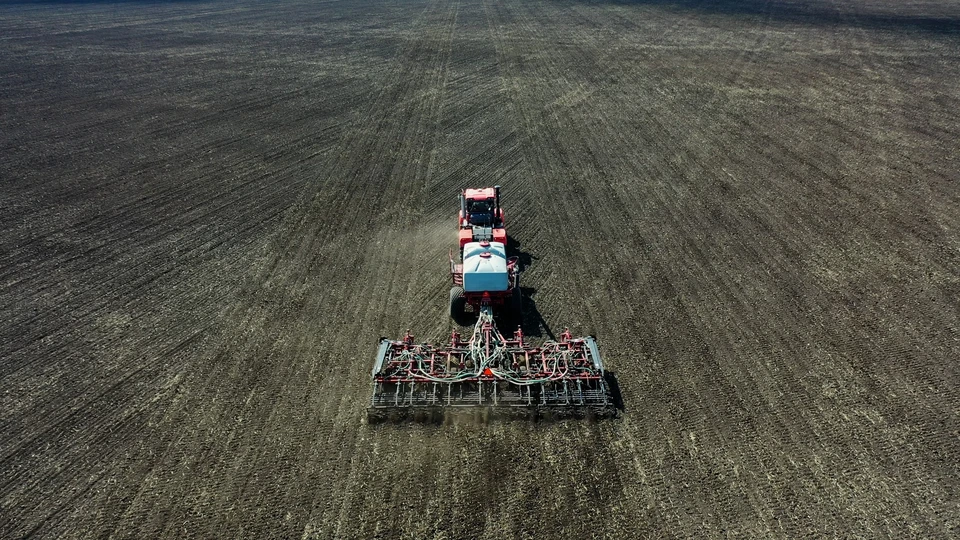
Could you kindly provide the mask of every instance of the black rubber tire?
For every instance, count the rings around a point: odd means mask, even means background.
[[[458,324],[463,325],[467,322],[466,312],[465,314],[466,301],[463,288],[459,286],[455,286],[450,289],[449,316]]]

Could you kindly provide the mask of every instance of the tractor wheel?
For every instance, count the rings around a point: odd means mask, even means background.
[[[453,286],[450,291],[449,315],[458,324],[463,325],[466,321],[466,315],[465,311],[466,301],[463,288],[459,286]]]

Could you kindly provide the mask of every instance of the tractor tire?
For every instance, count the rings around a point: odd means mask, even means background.
[[[463,288],[459,286],[455,286],[450,289],[449,315],[457,324],[464,325],[467,323],[466,319],[467,319],[465,311],[466,301]]]

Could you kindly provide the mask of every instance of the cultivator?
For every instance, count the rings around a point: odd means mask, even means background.
[[[595,339],[591,337],[573,338],[566,329],[557,341],[549,341],[539,346],[528,346],[519,327],[509,340],[496,329],[491,309],[482,309],[471,336],[467,339],[454,330],[447,344],[417,344],[410,332],[400,341],[381,339],[373,372],[374,390],[368,417],[373,421],[406,416],[435,416],[459,409],[487,409],[498,415],[505,413],[524,416],[602,416],[614,414],[615,408]]]

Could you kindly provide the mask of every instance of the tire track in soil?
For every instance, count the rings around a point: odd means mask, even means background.
[[[280,298],[288,297],[286,303],[295,305],[305,300],[289,297],[297,294],[283,291],[289,289],[296,290],[303,281],[304,268],[310,268],[310,260],[324,260],[324,264],[345,264],[349,267],[355,265],[355,260],[336,261],[337,250],[347,247],[352,240],[350,231],[337,229],[336,225],[324,231],[320,221],[309,220],[307,215],[300,223],[295,224],[296,230],[289,234],[289,246],[286,254],[287,260],[276,259],[264,281],[265,288],[278,296],[278,305]],[[312,211],[343,206],[365,207],[364,197],[369,197],[369,193],[357,192],[350,192],[340,189],[330,190],[328,185],[328,191],[333,191],[337,197],[345,197],[347,201],[318,199],[312,202]],[[354,148],[358,145],[381,144],[389,143],[392,137],[383,137],[383,129],[374,129],[361,125],[353,141],[348,139],[343,146]],[[339,175],[344,175],[354,181],[361,175],[375,176],[378,172],[363,169],[361,164],[356,162],[347,162],[331,168]],[[229,354],[243,358],[255,358],[266,352],[257,349],[270,349],[270,339],[264,340],[250,339],[246,350],[231,350]],[[382,106],[384,112],[389,113],[389,108],[405,94],[409,94],[414,91],[404,86],[391,95],[384,94]],[[419,77],[411,76],[409,69],[417,69],[416,65],[410,66],[411,60],[405,60],[403,73],[394,74],[398,85],[407,85],[409,81],[417,81]],[[321,432],[331,432],[333,427],[332,419],[337,411],[327,411],[327,419],[318,425],[317,430]],[[238,381],[236,375],[227,378],[240,383],[246,388],[255,388],[265,381]],[[382,128],[386,122],[374,109],[369,118],[370,124],[379,124]],[[241,522],[256,523],[256,517],[249,516],[242,520],[238,516],[234,516]],[[329,257],[312,253],[315,249],[328,250]],[[344,238],[343,242],[335,241],[332,246],[324,236],[335,238]],[[254,320],[240,326],[244,328],[256,327],[258,322]],[[361,151],[348,156],[351,160],[368,153]],[[322,380],[320,386],[315,379],[313,390],[323,391]],[[411,58],[416,58],[422,54],[414,50],[408,52]],[[260,324],[269,317],[269,313],[261,313]],[[399,193],[399,189],[384,189],[384,193]],[[398,127],[408,123],[398,118],[395,123]],[[187,501],[186,507],[197,505],[200,501]],[[278,380],[278,382],[297,378],[289,375]],[[405,175],[398,175],[397,179],[402,183],[406,181]],[[327,461],[317,456],[316,462],[321,463]],[[371,148],[369,154],[378,154],[377,150]],[[214,384],[215,373],[210,380],[210,385]],[[392,91],[391,85],[386,83],[385,88]],[[347,215],[343,217],[348,223],[351,217]],[[174,512],[183,512],[175,508]],[[388,119],[391,114],[384,114]],[[328,245],[321,245],[325,240]],[[396,259],[393,266],[398,266]],[[297,250],[297,245],[303,246]],[[403,159],[397,162],[408,161]]]
[[[81,461],[79,460],[75,460],[79,463]],[[253,221],[251,220],[247,219],[249,220],[245,220],[248,221]]]
[[[101,316],[107,308],[116,309],[121,299],[130,297],[133,291],[149,289],[152,282],[172,271],[174,266],[167,266],[160,273],[149,275],[143,280],[127,280],[122,273],[117,280],[127,286],[125,290],[117,291],[117,287],[111,285],[108,290],[113,290],[113,294],[107,296],[80,316],[75,312],[68,313],[63,316],[75,324],[87,317]],[[76,346],[65,336],[55,332],[41,335],[45,341],[58,341],[62,344],[54,349],[41,352],[35,352],[31,355],[37,359],[45,357],[60,358],[57,362],[44,362],[41,367],[45,373],[55,373],[66,365],[81,359],[74,355],[65,354],[69,347]],[[74,403],[79,396],[92,394],[96,395],[95,387],[74,384],[66,388],[59,388],[55,393],[61,396],[64,404],[60,408],[48,411],[40,411],[24,412],[23,417],[29,417],[35,421],[44,417],[57,418],[68,404],[73,409],[84,410]],[[12,439],[3,442],[3,446],[7,451],[7,455],[15,454],[21,448],[31,445],[35,441],[47,434],[42,431],[29,438],[23,438],[19,434],[22,430],[5,424],[3,432],[11,435]],[[9,390],[4,402],[10,406],[7,411],[16,411],[25,405],[21,397],[10,397]],[[191,251],[204,247],[205,242],[198,247],[181,248],[176,258],[189,258]],[[252,223],[247,229],[264,224],[251,218],[244,218],[242,222]],[[62,430],[61,424],[69,419],[49,424],[51,429]],[[128,364],[131,368],[141,363],[143,360],[135,359]],[[33,401],[43,403],[42,394],[39,399],[35,395]],[[214,251],[210,250],[205,256],[214,256]],[[37,380],[41,375],[32,375],[31,379]],[[12,416],[11,419],[19,421],[20,416]],[[109,408],[100,412],[109,415]],[[119,370],[126,371],[129,367],[123,366]],[[20,330],[15,330],[13,335],[21,334]],[[11,444],[11,440],[15,440],[17,444]],[[221,244],[226,240],[222,239],[218,242]],[[137,373],[143,368],[136,368]],[[109,285],[111,280],[105,280]],[[59,325],[62,329],[66,325]],[[134,267],[133,271],[140,270]]]
[[[104,280],[109,286],[111,281],[120,281],[129,286],[124,290],[117,292],[117,287],[108,287],[116,293],[115,297],[107,298],[90,308],[86,313],[78,315],[76,312],[66,312],[64,319],[76,324],[89,316],[94,316],[102,312],[104,307],[111,304],[116,305],[114,301],[130,296],[130,292],[143,289],[145,285],[150,285],[153,280],[171,271],[170,267],[165,268],[161,273],[147,276],[144,281],[138,280],[130,281],[129,275],[135,273],[139,273],[147,266],[152,263],[146,262],[142,264],[134,267],[128,271],[115,275],[110,279]],[[45,351],[47,354],[39,354],[35,352],[32,356],[39,359],[43,356],[48,356],[61,357],[63,350],[70,346],[69,340],[62,340],[66,342],[60,348],[52,351]],[[55,332],[54,334],[46,333],[38,334],[35,332],[28,332],[27,335],[35,335],[34,342],[41,337],[45,340],[57,340],[61,337]],[[24,325],[30,325],[36,321],[44,319],[49,320],[49,313],[40,312],[31,319],[27,320]],[[241,192],[237,199],[238,201],[244,199],[258,199],[255,191],[246,193]],[[59,305],[64,298],[62,294],[49,302],[55,306],[52,310],[62,311]],[[48,363],[43,366],[46,371],[51,372],[57,372],[57,365],[52,366]],[[70,389],[74,395],[85,393],[86,388],[81,387]],[[143,236],[144,232],[140,230],[127,235],[123,238],[130,238],[136,236]],[[22,337],[24,333],[17,329],[10,335],[18,337]],[[256,223],[253,218],[245,217],[239,221],[244,222]],[[176,256],[189,255],[189,250],[182,249]],[[92,256],[89,251],[80,255],[83,259],[88,259]],[[212,214],[219,210],[215,208],[211,211],[209,204],[207,205],[208,214]],[[50,416],[55,416],[60,412],[56,410],[50,413]],[[263,184],[255,179],[249,183]],[[19,430],[4,431],[8,433],[17,433]],[[31,413],[30,417],[35,419],[39,416]],[[61,259],[58,263],[58,267],[65,262]],[[111,243],[117,242],[118,238],[113,238]],[[146,259],[156,259],[152,256],[144,257]],[[135,203],[142,204],[144,200],[139,200]],[[202,208],[204,204],[196,206],[196,208]],[[72,358],[66,358],[65,361],[69,362]],[[57,326],[63,328],[63,325],[54,324]],[[8,367],[11,363],[7,363],[4,367]],[[185,225],[189,225],[192,223],[188,221]],[[23,351],[13,351],[20,354]],[[205,203],[209,201],[201,201],[201,203]],[[208,216],[200,216],[200,219]],[[268,216],[269,220],[274,216]],[[267,188],[257,188],[262,190]],[[103,280],[94,280],[103,282]],[[9,339],[6,343],[10,343]],[[29,439],[26,443],[30,443]],[[18,376],[23,374],[18,373]]]
[[[941,535],[957,522],[948,489],[956,484],[955,387],[956,312],[941,295],[954,273],[941,249],[951,239],[927,223],[897,216],[912,232],[883,236],[899,222],[853,212],[877,203],[867,187],[843,185],[846,164],[836,151],[857,137],[855,108],[821,109],[785,81],[815,64],[816,53],[778,59],[777,4],[730,31],[736,20],[646,6],[439,1],[411,6],[419,11],[374,38],[392,60],[377,101],[344,122],[338,147],[301,166],[318,174],[302,184],[304,200],[192,270],[145,277],[145,298],[162,300],[157,311],[134,316],[165,322],[176,302],[195,302],[209,329],[166,351],[147,332],[88,346],[95,359],[117,346],[142,346],[165,365],[140,368],[123,352],[122,369],[90,387],[103,407],[86,422],[78,409],[54,427],[67,453],[45,450],[3,477],[1,531],[54,537],[81,530],[104,536],[183,536],[432,537],[700,536],[720,532],[748,536],[826,536],[859,531],[872,536]],[[526,276],[544,320],[595,332],[627,398],[628,414],[620,421],[600,424],[395,426],[357,427],[368,393],[369,354],[377,335],[398,335],[410,325],[419,335],[443,337],[446,276],[450,192],[489,177],[503,178],[511,207],[511,228],[535,259]],[[941,212],[950,209],[950,188],[933,182],[929,192],[946,194],[941,203],[891,188],[908,173],[941,170],[933,165],[876,170],[879,189]],[[204,308],[195,283],[233,253],[230,282],[217,286],[218,309]],[[840,62],[818,65],[836,79],[820,86],[843,93],[859,68]],[[890,274],[913,275],[940,273],[885,298],[900,283]],[[913,151],[867,137],[863,146],[903,157]],[[194,283],[171,300],[161,292],[180,275]],[[866,35],[835,34],[832,44],[856,43]],[[199,321],[181,321],[178,328],[205,328]],[[253,203],[236,221],[255,219]],[[920,300],[915,309],[904,304],[908,293]],[[768,120],[784,116],[791,129]],[[873,36],[878,49],[892,42]]]
[[[105,300],[98,305],[92,307],[84,314],[79,316],[80,320],[89,315],[91,316],[96,315],[101,312],[101,308],[107,305],[114,300],[127,296],[132,291],[141,289],[145,285],[149,285],[152,280],[169,272],[171,268],[166,268],[162,273],[149,276],[148,279],[142,282],[136,280],[130,283],[128,277],[130,274],[139,272],[150,263],[145,263],[133,268],[127,272],[123,272],[107,282],[123,280],[130,285],[125,291],[121,291],[115,298],[109,298]],[[40,312],[31,319],[26,321],[28,325],[38,320],[44,319],[49,320],[48,313]],[[45,332],[41,334],[32,333],[39,339],[40,335],[45,340],[55,340],[59,337],[56,333],[52,334]],[[61,356],[62,350],[69,346],[69,341],[60,348],[59,350],[47,351],[46,355]],[[75,311],[64,316],[74,324],[78,323],[78,316]],[[60,298],[55,298],[50,302],[55,306],[52,310],[60,310],[59,305],[63,299],[62,294]],[[252,193],[242,193],[236,200],[240,200],[244,198],[253,199],[259,198]],[[85,391],[84,387],[70,388],[75,395]],[[43,367],[48,371],[55,371],[57,366],[51,366],[48,364]],[[144,233],[141,231],[136,231],[132,234],[127,236],[128,238],[135,235],[139,236]],[[249,218],[244,218],[240,222],[254,222]],[[187,250],[182,250],[177,256],[188,254]],[[88,252],[81,255],[85,258],[90,258],[90,253]],[[34,358],[40,358],[45,355],[38,354],[34,354]],[[15,331],[13,335],[22,336],[21,332]],[[53,411],[50,416],[55,416],[60,411]],[[37,415],[31,413],[30,417],[36,419]],[[153,259],[156,257],[145,257],[145,259]],[[15,433],[18,431],[6,431],[10,433]],[[67,357],[66,362],[72,360]],[[116,287],[112,287],[116,293]],[[186,225],[190,225],[189,221]],[[115,242],[116,238],[112,240]]]
[[[479,433],[463,428],[463,433],[456,433],[456,437],[462,441],[463,447],[476,449],[476,453],[464,459],[459,456],[448,456],[451,470],[489,470],[477,463],[476,456],[493,455],[502,455],[503,449],[524,446],[529,447],[529,456],[515,468],[508,466],[494,467],[495,472],[479,477],[475,475],[445,475],[437,482],[437,486],[449,486],[443,492],[451,495],[437,495],[434,499],[452,501],[447,511],[448,516],[438,517],[433,525],[414,522],[403,526],[404,530],[418,530],[430,535],[430,531],[447,530],[455,535],[478,529],[484,531],[484,535],[495,535],[507,529],[517,532],[516,528],[508,527],[489,518],[494,515],[516,514],[520,523],[519,528],[550,534],[542,529],[543,525],[531,527],[520,513],[510,512],[510,508],[499,508],[495,507],[488,509],[485,520],[478,520],[478,516],[461,514],[455,501],[493,501],[500,500],[500,495],[507,496],[506,490],[517,483],[511,482],[510,475],[519,470],[527,470],[538,465],[537,456],[548,455],[557,450],[551,450],[551,444],[555,444],[554,435],[547,430],[532,441],[524,437],[522,443],[515,438],[518,434],[518,430],[509,428],[489,429],[495,433]],[[561,480],[572,480],[571,484],[579,484],[574,473],[574,478],[570,479],[571,471],[584,473],[577,459],[563,461],[563,471],[558,471]],[[416,470],[401,478],[384,478],[378,485],[404,484],[404,478],[411,478],[407,482],[423,477],[431,478],[431,471]],[[528,183],[504,186],[509,191],[511,204],[515,204],[514,194],[521,191],[526,193],[530,188]],[[566,502],[571,509],[584,505],[584,499],[569,498]],[[387,453],[410,453],[410,449],[401,448],[391,449]],[[511,222],[516,223],[525,219],[521,209]],[[521,489],[529,484],[521,477],[517,477]],[[550,486],[558,479],[547,477],[544,482]],[[539,440],[547,441],[539,449],[533,448]],[[504,95],[513,96],[512,88],[500,92]],[[516,177],[526,179],[524,173],[529,171],[520,170]],[[431,441],[422,441],[422,447],[431,448]],[[489,439],[494,446],[486,445],[481,442]],[[494,29],[498,24],[492,21],[488,25]],[[559,492],[546,487],[545,492]],[[430,517],[432,508],[428,507],[426,512]],[[484,6],[488,10],[487,18],[489,18],[489,6]],[[429,436],[440,435],[428,433]],[[522,226],[520,230],[528,230]],[[525,431],[521,427],[520,434]],[[498,62],[503,63],[502,57]],[[519,504],[519,500],[512,504]]]
[[[811,377],[807,376],[810,372],[817,373],[822,373],[822,371],[817,365],[820,361],[816,359],[824,357],[824,350],[815,350],[798,348],[787,343],[785,346],[787,350],[791,352],[791,356],[795,356],[801,359],[805,357],[811,358],[810,362],[805,360],[802,364],[791,366],[793,371],[795,372],[796,380],[800,381],[806,389],[806,396],[819,394],[821,382],[824,380],[819,375],[811,381]],[[811,292],[809,289],[796,295],[792,302],[788,302],[788,311],[794,311],[800,314],[810,309],[797,301],[805,298],[808,300],[804,303],[810,306],[814,305],[810,298]],[[821,342],[831,343],[835,350],[849,349],[854,342],[844,337],[844,343],[838,343],[834,337],[827,335],[820,339]],[[796,214],[796,221],[795,230],[802,230],[810,226],[802,222],[806,221],[803,216],[815,215],[818,213],[815,207],[804,212]],[[825,434],[818,434],[817,440],[832,440],[848,438],[837,432],[828,432]],[[821,177],[830,179],[835,174],[828,170],[818,169],[808,176],[815,178]],[[835,367],[832,369],[841,369],[847,372],[854,372],[848,359],[846,362],[839,362],[837,358],[834,358]],[[816,297],[823,299],[828,299],[828,290],[821,285],[811,293]],[[809,280],[801,276],[797,276],[795,273],[783,279],[784,282],[801,282]],[[842,198],[840,193],[833,195],[810,197],[813,201],[826,199],[831,200],[837,198]],[[750,202],[746,207],[760,208],[765,206],[770,209],[770,203],[766,201],[760,203]],[[811,233],[807,234],[798,234],[794,236],[800,238],[821,236],[817,233]],[[807,314],[807,324],[818,324],[822,330],[824,326],[822,322],[818,323],[810,318]],[[854,440],[848,442],[847,445],[852,447],[861,446],[862,442]],[[765,126],[754,126],[753,129],[761,133],[767,131]],[[810,251],[810,246],[800,246],[799,254]],[[819,417],[811,417],[806,419],[814,426]],[[778,153],[789,155],[794,151],[788,148]],[[766,234],[771,235],[772,231],[768,226],[764,226],[767,230]],[[852,329],[858,326],[862,326],[862,323],[849,325]],[[818,415],[823,414],[831,409],[818,411]],[[787,433],[786,428],[783,426],[781,433]],[[804,381],[804,379],[816,383],[813,385]],[[770,214],[781,214],[783,213],[774,211]],[[874,340],[869,338],[865,340],[872,343]],[[808,399],[810,398],[798,397],[798,400]],[[847,401],[848,404],[855,404],[856,402]],[[776,136],[772,134],[767,138],[773,138]],[[838,244],[842,245],[846,242],[839,241]],[[799,260],[801,257],[795,257],[794,260]],[[816,153],[806,152],[815,156]],[[877,357],[882,359],[882,354]],[[909,485],[910,481],[903,484]],[[845,198],[849,201],[849,195]],[[850,451],[848,448],[842,451]],[[833,451],[840,451],[842,450],[830,450]],[[801,167],[805,166],[804,162]],[[798,402],[798,406],[802,404]]]
[[[715,256],[708,256],[702,249],[698,249],[699,252],[692,261],[690,255],[682,256],[672,256],[666,260],[686,261],[668,270],[670,275],[682,275],[689,272],[692,265],[695,268],[698,264],[689,264],[694,261],[699,262],[701,276],[696,281],[702,283],[718,283],[727,282],[726,291],[734,291],[742,285],[738,283],[734,283],[725,277],[729,273],[729,269],[718,266],[711,261],[716,260]],[[716,325],[709,320],[714,317],[702,318],[689,312],[689,308],[687,308],[689,316],[695,316],[701,320],[688,319],[686,323],[679,326],[685,330],[677,333],[688,337],[699,333],[702,337],[711,333],[716,334],[723,334],[723,329],[714,328],[713,333],[709,330],[700,331],[699,329],[709,329]],[[716,395],[712,394],[707,397],[700,397],[698,401],[710,403],[715,406],[727,402],[726,407],[720,407],[720,414],[717,414],[717,418],[720,419],[730,416],[722,411],[724,408],[729,407],[728,412],[736,412],[739,408],[736,401],[732,402],[725,400],[723,396],[732,393],[729,391],[743,385],[740,383],[727,384],[727,389]],[[765,380],[783,380],[782,376],[776,376],[768,370],[762,369],[752,373],[742,370],[736,370],[739,372],[737,378],[731,380],[741,381],[746,380],[752,380],[758,386],[750,385],[748,387],[762,387]],[[672,219],[673,225],[678,228],[690,230],[710,231],[716,224],[709,221],[699,220],[696,227],[691,227],[683,222],[692,218],[696,220],[698,215],[697,212],[685,211],[683,217],[677,216]],[[743,298],[735,298],[724,299],[716,297],[714,298],[703,298],[701,293],[693,297],[696,301],[690,305],[696,306],[698,304],[710,306],[747,305]],[[710,388],[716,382],[707,382],[699,373],[710,373],[710,366],[708,365],[706,369],[700,368],[692,370],[683,369],[686,380],[697,380],[702,381],[697,384],[698,392],[708,391],[713,392]],[[529,130],[533,133],[540,131],[550,133],[579,130],[576,132],[585,131],[582,124],[586,119],[577,117],[566,123],[554,126],[549,129],[537,130],[536,128]],[[545,163],[560,161],[562,163],[566,155],[587,156],[595,156],[597,153],[596,149],[587,148],[576,151],[571,151],[566,154],[555,155],[551,157],[544,158],[540,163]],[[578,215],[594,215],[592,212],[583,210],[589,207],[589,202],[579,200],[577,201],[570,201],[568,205],[570,209],[567,215],[573,216]],[[786,424],[793,423],[783,419],[777,421],[779,428],[776,439],[788,441],[792,439],[796,442],[797,438],[792,434],[791,429]],[[784,346],[782,345],[774,345],[772,349],[768,340],[759,338],[765,342],[766,354],[760,357],[776,354],[776,349]],[[703,428],[696,425],[684,428],[677,431],[691,433],[698,432],[702,432]],[[557,182],[564,186],[565,190],[576,192],[575,188],[571,190],[570,183],[576,181],[565,177],[563,182]],[[564,76],[555,72],[543,80],[559,81],[564,80]],[[795,381],[799,381],[803,380],[803,369],[794,369],[794,377],[790,377]],[[683,121],[676,118],[670,118],[669,121],[663,123],[675,126],[683,126]],[[661,207],[668,208],[674,203],[668,198],[660,197]],[[660,171],[662,174],[655,174],[650,176],[670,177],[672,172],[668,169]],[[596,179],[592,179],[586,183],[594,187],[602,185],[602,181]],[[707,489],[702,492],[707,496],[698,500],[709,500],[710,494],[715,491]],[[595,208],[603,208],[609,212],[612,205],[608,204],[598,204]],[[767,409],[769,413],[777,415],[776,411],[780,407],[772,407]],[[623,131],[607,128],[606,133],[623,133]],[[593,298],[603,293],[598,292],[593,292],[586,296]],[[795,403],[799,406],[802,406],[803,397],[798,397]],[[808,352],[802,349],[795,356],[802,357]],[[589,279],[585,277],[575,281],[582,284]],[[631,205],[631,207],[642,207],[642,201],[638,200],[636,205]],[[661,148],[668,154],[673,150],[664,146]],[[621,228],[628,226],[629,218],[626,222],[619,224]],[[726,316],[726,320],[735,320],[736,317]],[[740,496],[737,494],[732,494],[732,499],[735,500]],[[641,174],[649,174],[650,171],[641,171],[636,171]],[[680,354],[679,358],[689,357],[689,354]],[[537,32],[537,29],[528,29],[527,32]],[[706,342],[701,338],[702,346],[706,347]],[[581,61],[577,63],[584,66],[587,62]],[[750,391],[737,393],[743,394],[750,395]],[[641,236],[645,233],[638,230],[637,234]],[[583,139],[590,139],[589,132]],[[564,237],[570,237],[570,233],[565,233]],[[549,156],[549,150],[542,151]],[[619,114],[623,115],[623,110],[618,110]],[[583,197],[583,193],[578,193],[578,197]],[[764,291],[764,295],[769,295],[769,291]],[[675,351],[672,356],[676,356],[679,351]],[[773,512],[768,512],[768,516],[773,516]],[[680,364],[690,365],[686,361]],[[835,438],[835,434],[831,434],[830,438]],[[627,150],[626,145],[620,150]],[[690,245],[689,242],[682,242],[680,243]],[[584,242],[583,245],[589,245],[589,242]],[[550,62],[546,62],[542,65],[548,65]],[[756,337],[748,335],[753,339],[757,339]],[[589,60],[596,61],[595,57]],[[544,99],[545,102],[549,102],[549,99]],[[705,269],[712,267],[711,271]],[[537,119],[530,122],[536,123]],[[656,117],[652,113],[650,117]],[[604,305],[607,302],[599,302]],[[737,341],[739,341],[744,338],[738,338]],[[670,350],[664,351],[669,354]],[[809,421],[815,420],[810,417]],[[573,218],[567,221],[574,221]],[[702,484],[709,486],[709,483]],[[545,41],[550,41],[548,37]],[[606,72],[606,70],[601,69],[601,71]],[[679,131],[684,128],[679,127]],[[603,229],[603,227],[598,227],[598,229]],[[541,17],[538,13],[537,18]],[[680,351],[685,350],[681,347]],[[545,118],[551,118],[549,115]],[[693,173],[696,174],[696,168]],[[574,38],[574,42],[578,41]],[[554,278],[557,276],[550,276]],[[780,485],[782,490],[782,483]]]
[[[614,244],[619,244],[618,240],[622,240],[624,245],[636,244],[636,241],[629,238],[619,238],[617,232],[630,225],[631,217],[617,217],[618,200],[612,200],[594,202],[597,197],[591,191],[597,192],[604,183],[602,178],[590,178],[589,175],[595,175],[598,169],[602,170],[596,160],[598,155],[603,155],[596,148],[589,148],[579,149],[580,155],[588,156],[591,165],[597,167],[593,170],[588,170],[577,169],[574,176],[568,174],[564,176],[564,171],[555,169],[543,175],[544,179],[556,177],[563,178],[562,183],[555,180],[546,180],[562,186],[574,195],[563,198],[560,192],[549,199],[565,201],[570,209],[561,220],[572,223],[584,219],[582,216],[591,216],[589,220],[598,222],[593,231],[603,231],[607,238],[601,237],[585,239],[578,243],[574,242],[561,251],[573,253],[585,252],[584,259],[600,261],[613,259],[615,261],[619,254],[607,252],[590,255],[588,246],[606,246],[612,239]],[[635,330],[628,327],[622,327],[614,329],[597,330],[598,334],[602,336],[606,351],[614,350],[613,354],[607,353],[607,362],[616,369],[621,368],[621,376],[625,375],[629,377],[632,366],[628,365],[622,368],[617,362],[616,350],[629,350],[637,348],[630,343],[622,341],[632,333],[643,335],[643,330]],[[571,280],[583,293],[584,298],[598,298],[597,304],[608,306],[608,311],[634,314],[628,306],[623,306],[622,311],[615,296],[608,299],[610,292],[602,289],[614,285],[608,281],[600,290],[591,290],[589,284],[598,285],[596,274],[592,275],[587,274]],[[574,133],[589,133],[590,123],[589,119],[577,118],[566,125],[550,126],[546,129],[531,128],[531,132],[557,132],[570,131]],[[545,145],[540,147],[540,153],[560,152],[564,153],[555,156],[542,158],[540,163],[563,162],[569,155],[577,155],[576,151],[562,152],[562,150]],[[687,316],[670,323],[676,328],[684,328],[679,334],[690,336],[694,336],[698,333]],[[617,264],[613,263],[601,263],[592,266],[588,269],[595,273],[602,273],[615,272]],[[669,313],[674,310],[674,306],[664,306],[668,309],[658,310],[648,299],[644,299],[634,305],[647,305],[653,313]],[[628,251],[625,255],[625,267],[632,264],[636,264],[636,254]],[[673,290],[669,282],[655,284],[652,290]],[[563,238],[571,238],[576,239],[578,232],[582,237],[584,232],[574,227],[572,233],[563,234]],[[639,254],[649,251],[649,247],[643,241],[637,246]],[[572,187],[577,185],[579,178],[589,178],[586,183],[591,187]],[[643,347],[644,356],[654,356],[655,352]],[[603,314],[591,309],[590,311],[595,317],[602,318]],[[583,36],[579,42],[589,43],[589,37]],[[639,410],[646,410],[642,402],[636,405]],[[621,489],[626,491],[634,487],[628,484]],[[663,440],[663,435],[650,438],[654,440]],[[637,231],[637,236],[643,238],[645,232]],[[644,516],[640,521],[648,521],[651,516]],[[627,385],[626,389],[628,401],[631,397]],[[576,167],[577,163],[563,163],[566,165]],[[574,299],[567,298],[568,303],[576,303]],[[558,75],[546,79],[561,79]],[[664,401],[671,401],[669,396],[665,396]],[[565,212],[553,210],[562,216]],[[655,321],[650,327],[658,326]],[[604,218],[608,216],[612,217],[609,221]],[[574,132],[572,126],[578,126]],[[644,328],[648,325],[642,325],[638,328]],[[557,279],[556,274],[550,279]],[[590,138],[584,135],[583,140]],[[649,401],[657,401],[655,397]],[[644,208],[640,205],[634,208]],[[637,399],[644,400],[639,395]],[[650,175],[649,170],[644,173]],[[645,264],[653,261],[644,261]],[[584,65],[582,61],[577,63]],[[548,97],[544,101],[549,102]],[[618,333],[626,334],[618,336]],[[628,377],[623,381],[629,381]],[[680,351],[687,349],[683,347]],[[564,110],[558,113],[563,114]],[[640,497],[645,497],[642,493]]]
[[[335,492],[344,494],[345,502],[317,515],[308,526],[307,536],[319,538],[344,535],[362,537],[380,534],[390,536],[398,533],[401,528],[429,536],[431,530],[443,530],[445,525],[455,534],[474,534],[472,526],[479,524],[476,516],[462,510],[450,512],[447,506],[464,509],[487,494],[487,490],[458,475],[450,475],[427,464],[425,472],[418,454],[424,448],[436,449],[430,462],[459,461],[464,457],[444,443],[443,431],[430,433],[413,427],[410,442],[391,442],[398,436],[404,441],[408,438],[389,429],[370,428],[375,432],[362,434],[356,450],[349,453],[350,473],[345,485],[336,487]],[[494,134],[492,140],[511,141],[510,127],[501,122],[501,115],[495,115],[488,123],[470,114],[478,104],[492,98],[487,92],[494,88],[487,79],[487,58],[470,55],[475,48],[488,49],[487,45],[478,45],[486,36],[470,29],[462,42],[454,42],[448,77],[450,96],[461,96],[460,89],[469,87],[471,100],[455,99],[441,106],[446,121],[455,122],[443,130],[443,143],[437,154],[435,169],[445,169],[451,161],[473,163],[485,149],[472,147],[472,142],[481,134]],[[449,247],[449,202],[456,189],[468,184],[468,179],[445,176],[435,180],[447,183],[441,187],[431,183],[427,204],[439,208],[434,215],[445,216],[435,234],[441,250]],[[388,486],[417,484],[423,478],[438,494],[438,498],[424,502],[426,514],[433,527],[411,516],[399,524],[390,518],[409,506],[409,494]],[[430,271],[430,289],[437,300],[427,323],[438,320],[447,328],[444,300],[449,277]],[[371,462],[378,455],[394,455],[399,461],[411,464],[402,471],[385,470]],[[476,28],[477,5],[467,4],[460,8],[458,17],[468,29]],[[368,362],[360,362],[357,379],[361,383],[357,391],[363,404],[369,391]],[[510,163],[515,155],[513,145],[494,150],[496,158],[483,158],[500,163]],[[400,321],[419,321],[413,326],[422,328],[422,319],[386,307],[375,309],[379,313],[397,313],[393,318]],[[350,522],[351,531],[344,529],[347,518],[362,510],[377,516],[362,523]],[[365,486],[385,486],[385,500],[379,501],[377,493],[370,494]],[[457,74],[460,53],[470,59],[466,73]],[[443,268],[443,259],[439,258],[426,269]],[[390,446],[390,451],[380,454],[378,448],[382,445]],[[399,326],[387,335],[395,335],[405,327]],[[408,294],[407,299],[421,298],[418,294]],[[506,187],[514,200],[512,187]],[[472,437],[475,441],[480,434],[474,433]],[[457,465],[451,465],[454,469],[463,470]],[[433,335],[443,338],[442,332]],[[389,524],[379,528],[378,523]]]

